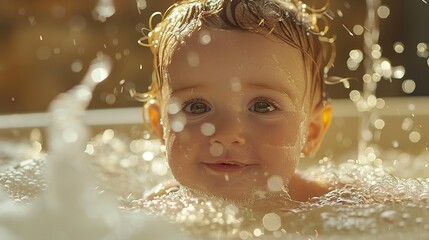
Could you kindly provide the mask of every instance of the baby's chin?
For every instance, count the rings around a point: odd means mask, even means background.
[[[249,188],[252,185],[248,184],[246,188],[224,188],[220,187],[212,189],[209,189],[205,187],[190,187],[184,186],[190,191],[194,193],[208,197],[212,197],[219,198],[223,200],[257,210],[270,210],[284,208],[292,205],[295,206],[296,204],[290,197],[287,191],[271,192],[264,186],[253,187]]]

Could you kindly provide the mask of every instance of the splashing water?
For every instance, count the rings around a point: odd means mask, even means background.
[[[48,137],[50,149],[46,166],[46,177],[49,187],[41,196],[30,205],[22,205],[17,202],[13,202],[2,194],[0,196],[0,222],[2,227],[0,231],[1,239],[9,240],[28,239],[122,239],[162,238],[164,230],[154,232],[154,226],[167,226],[164,221],[142,215],[136,215],[128,216],[120,213],[115,199],[107,194],[98,194],[91,178],[87,163],[87,156],[82,152],[88,139],[88,132],[81,122],[84,111],[91,98],[92,91],[97,84],[107,78],[110,72],[111,66],[110,60],[104,56],[93,61],[87,74],[81,84],[54,100],[50,108],[52,116],[52,123],[49,128]],[[36,194],[35,189],[47,186],[43,181],[37,182],[41,174],[39,166],[44,164],[40,161],[20,163],[22,178],[17,177],[19,172],[14,172],[13,179],[30,180],[32,188],[26,189],[12,189],[16,191],[27,191],[27,196],[32,193]],[[166,229],[169,235],[178,234],[179,238],[181,233],[173,227]],[[35,176],[27,175],[34,171]],[[2,175],[0,179],[4,179],[6,175]]]

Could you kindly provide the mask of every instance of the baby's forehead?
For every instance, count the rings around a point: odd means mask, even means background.
[[[237,77],[241,79],[270,78],[275,78],[281,80],[295,79],[297,84],[304,84],[305,76],[304,61],[301,52],[297,49],[282,41],[274,37],[257,33],[235,30],[226,30],[204,27],[199,30],[194,32],[189,38],[185,39],[185,43],[179,46],[172,54],[171,62],[168,67],[170,81],[170,85],[174,88],[176,84],[180,84],[183,81],[175,81],[185,78],[189,80],[196,78],[201,81],[200,77],[205,74],[209,78],[230,78]]]

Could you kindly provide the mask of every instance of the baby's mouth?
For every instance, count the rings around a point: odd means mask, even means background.
[[[203,165],[213,171],[218,172],[226,172],[230,173],[242,171],[252,165],[250,165],[238,163],[224,163],[220,162],[222,163],[203,163]]]

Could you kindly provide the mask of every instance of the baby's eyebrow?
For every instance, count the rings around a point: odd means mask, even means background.
[[[186,91],[192,91],[196,88],[201,87],[200,85],[192,85],[190,86],[186,86],[175,89],[172,89],[171,93],[170,94],[170,95],[175,94]]]
[[[245,84],[248,85],[251,87],[255,87],[267,89],[275,91],[280,93],[285,94],[289,97],[292,98],[296,97],[296,95],[293,90],[285,88],[280,86],[276,86],[272,84],[259,82],[252,82]]]

